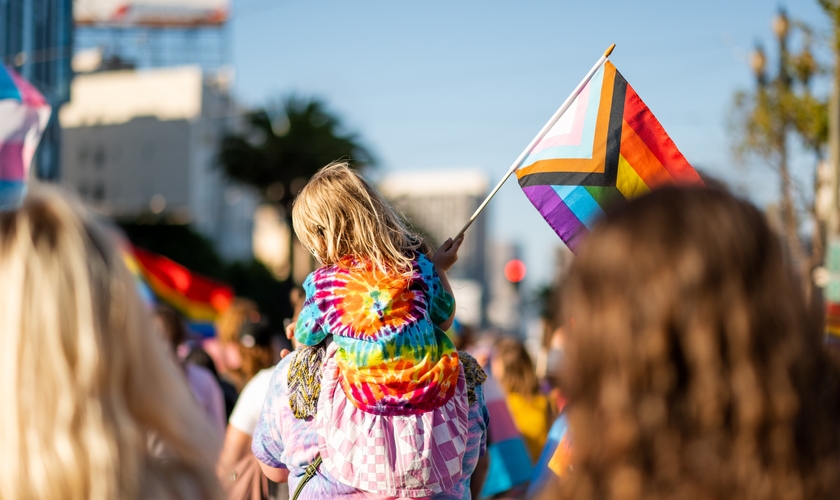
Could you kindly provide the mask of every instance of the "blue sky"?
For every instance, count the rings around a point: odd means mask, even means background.
[[[771,19],[782,4],[791,15],[824,29],[827,25],[815,0],[780,3],[754,0],[660,1],[431,1],[232,0],[233,18],[230,28],[237,98],[254,107],[291,92],[322,97],[378,156],[383,171],[459,168],[478,168],[495,183],[611,42],[618,45],[611,59],[655,114],[689,161],[764,204],[774,199],[774,180],[765,170],[734,167],[726,125],[734,91],[754,85],[747,58],[757,40],[772,46]],[[530,286],[546,282],[553,267],[554,249],[561,244],[511,178],[487,210],[492,237],[521,244],[529,271]],[[807,160],[798,162],[805,172]]]

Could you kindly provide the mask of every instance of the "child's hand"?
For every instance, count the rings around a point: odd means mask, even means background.
[[[454,265],[458,258],[457,252],[464,240],[464,235],[462,235],[454,241],[451,239],[447,239],[438,249],[435,253],[432,259],[433,264],[441,271],[446,272]]]

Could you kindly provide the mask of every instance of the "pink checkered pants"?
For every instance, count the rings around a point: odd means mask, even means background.
[[[460,373],[455,394],[446,405],[436,410],[417,415],[403,416],[379,416],[358,409],[348,400],[339,383],[340,372],[334,358],[334,343],[328,351],[322,372],[321,389],[316,420],[322,464],[330,475],[350,486],[380,495],[404,497],[427,497],[450,489],[461,479],[468,427],[468,404],[464,374]]]

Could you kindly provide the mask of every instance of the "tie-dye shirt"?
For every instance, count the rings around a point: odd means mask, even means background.
[[[458,354],[449,338],[436,325],[445,322],[454,311],[454,299],[443,287],[433,264],[425,255],[419,254],[414,258],[410,276],[384,273],[369,262],[347,256],[337,264],[323,267],[310,274],[303,284],[306,299],[296,326],[296,340],[310,347],[319,343],[330,333],[338,347],[336,358],[341,374],[341,386],[348,399],[358,408],[377,415],[414,415],[437,409],[444,405],[454,394],[459,372]]]
[[[319,453],[318,436],[315,418],[297,419],[290,408],[288,386],[288,373],[290,365],[299,351],[295,351],[281,361],[275,369],[263,407],[253,436],[252,451],[260,461],[274,468],[287,468],[289,472],[289,491],[295,491],[305,472],[305,468],[315,460]],[[470,405],[468,413],[467,445],[463,459],[462,473],[455,487],[431,498],[437,500],[466,500],[470,498],[469,482],[479,458],[486,454],[486,435],[489,419],[482,386],[475,386],[475,403]],[[350,487],[329,476],[321,467],[318,472],[302,489],[300,500],[333,498],[351,500],[392,500],[396,498],[378,495]]]

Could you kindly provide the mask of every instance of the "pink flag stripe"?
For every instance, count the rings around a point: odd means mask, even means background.
[[[489,430],[490,438],[492,442],[500,442],[512,439],[517,439],[521,436],[511,416],[508,408],[506,402],[504,400],[490,402],[486,401],[487,410],[491,416]]]
[[[30,106],[35,107],[47,106],[48,105],[42,94],[33,86],[14,71],[9,71],[9,74],[20,94],[22,102]]]
[[[578,97],[572,127],[570,131],[559,135],[546,137],[541,140],[534,148],[532,152],[537,152],[550,147],[572,145],[579,145],[581,141],[589,102],[588,101],[590,87],[586,85]]]
[[[0,179],[8,181],[24,181],[26,176],[26,170],[24,166],[24,145],[19,143],[0,143]]]

